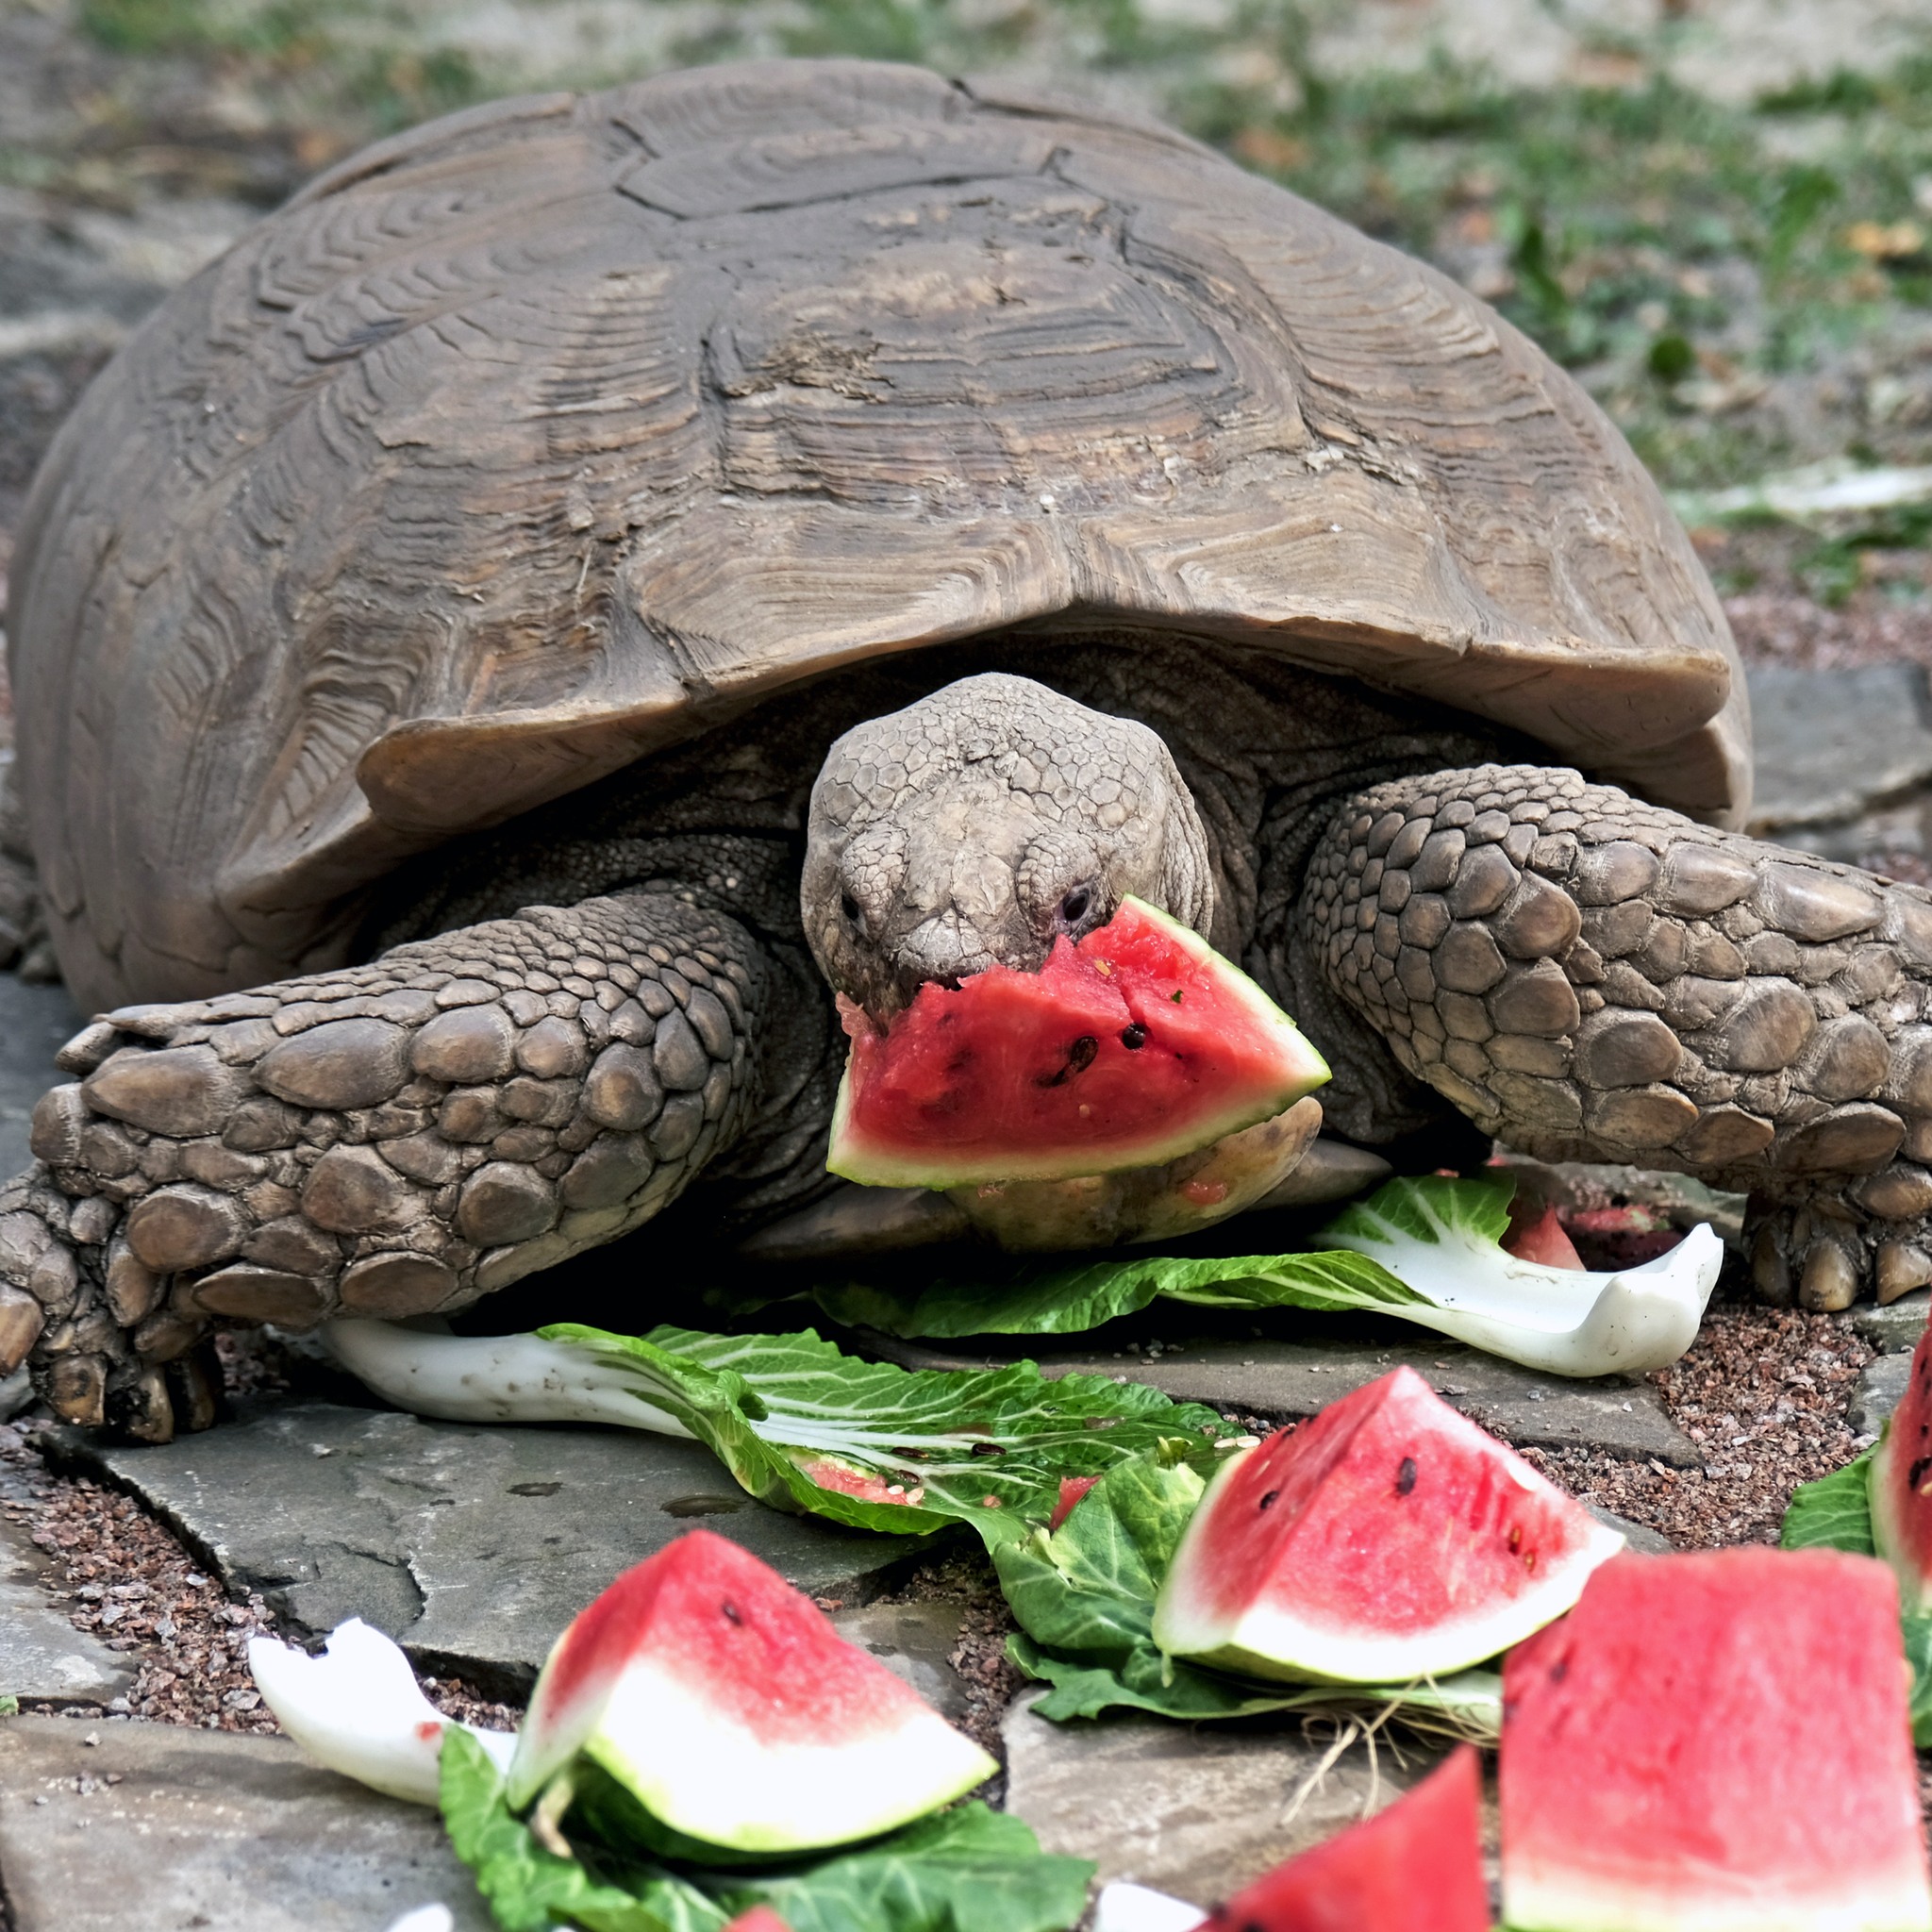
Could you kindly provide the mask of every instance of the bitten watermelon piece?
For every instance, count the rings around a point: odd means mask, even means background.
[[[770,1854],[840,1844],[883,1832],[944,1805],[991,1775],[997,1765],[873,1657],[843,1641],[813,1604],[749,1553],[712,1532],[694,1529],[623,1575],[565,1629],[541,1674],[508,1776],[508,1802],[520,1809],[581,1756],[614,1779],[651,1818],[682,1839],[730,1852]]]
[[[1473,1746],[1459,1746],[1427,1779],[1381,1812],[1284,1863],[1227,1902],[1204,1923],[1199,1932],[1489,1932],[1490,1913],[1481,1864],[1479,1761]]]
[[[1740,1548],[1657,1557],[1623,1556],[1595,1573],[1572,1615],[1518,1646],[1506,1662],[1500,1786],[1505,1922],[1522,1932],[1925,1932],[1932,1915],[1894,1582],[1882,1563],[1832,1551]]]
[[[1264,1675],[1311,1681],[1398,1683],[1465,1668],[1497,1654],[1573,1606],[1591,1571],[1622,1547],[1622,1540],[1507,1447],[1444,1403],[1414,1371],[1404,1366],[1331,1405],[1308,1423],[1226,1459],[1187,1526],[1156,1602],[1153,1637],[1163,1651]]]
[[[1915,1348],[1905,1394],[1888,1421],[1870,1470],[1870,1493],[1874,1537],[1880,1554],[1889,1561],[1896,1576],[1905,1607],[1917,1611],[1932,1604],[1932,1328],[1928,1328]]]
[[[860,1012],[845,1009],[852,1048],[835,1109],[827,1167],[861,1184],[941,1188],[1006,1180],[1063,1179],[1163,1164],[1284,1110],[1330,1077],[1326,1063],[1258,986],[1197,935],[1149,905],[1128,897],[1110,922],[1074,945],[1062,938],[1039,974],[992,966],[952,989],[928,982],[882,1037]]]

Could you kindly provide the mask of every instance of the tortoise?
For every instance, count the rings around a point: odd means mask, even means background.
[[[0,1368],[26,1358],[59,1414],[156,1439],[208,1420],[208,1324],[448,1311],[678,1208],[720,1241],[814,1209],[842,1046],[834,992],[885,1018],[924,981],[1040,960],[1137,892],[1204,933],[1292,1009],[1332,1063],[1328,1134],[1373,1151],[1457,1119],[1532,1154],[1681,1168],[1752,1193],[1752,1268],[1765,1296],[1827,1309],[1932,1279],[1932,896],[1738,834],[1750,788],[1747,697],[1726,621],[1687,537],[1610,422],[1537,347],[1455,283],[1182,137],[1133,115],[891,64],[775,61],[485,105],[386,141],[327,172],[164,304],[103,374],[56,440],[29,498],[13,581],[18,766],[48,924],[67,983],[94,1010],[33,1118],[34,1164],[0,1203]]]

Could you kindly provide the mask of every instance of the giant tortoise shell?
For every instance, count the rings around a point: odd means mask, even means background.
[[[1098,613],[1240,641],[1516,728],[1566,761],[1712,824],[1737,824],[1748,799],[1748,722],[1736,653],[1706,576],[1651,481],[1599,409],[1529,341],[1453,282],[1171,131],[1124,114],[893,66],[839,61],[716,66],[581,97],[561,93],[485,106],[389,140],[324,175],[160,308],[67,422],[38,482],[20,540],[13,651],[23,787],[61,967],[83,1004],[189,997],[340,961],[359,892],[406,856],[525,811],[830,669],[1034,620]]]

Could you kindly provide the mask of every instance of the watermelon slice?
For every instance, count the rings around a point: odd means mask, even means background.
[[[791,1932],[785,1921],[769,1906],[760,1904],[753,1907],[734,1919],[724,1928],[722,1932]]]
[[[1008,1180],[1064,1179],[1165,1163],[1284,1110],[1330,1077],[1326,1064],[1260,988],[1194,933],[1149,905],[1128,897],[1109,923],[1074,944],[1061,938],[1039,974],[991,966],[954,989],[928,982],[882,1037],[861,1012],[842,1006],[852,1044],[835,1111],[827,1167],[862,1184],[939,1189]]]
[[[1157,1598],[1152,1635],[1162,1650],[1254,1674],[1298,1680],[1394,1684],[1461,1669],[1493,1656],[1572,1607],[1592,1570],[1622,1547],[1622,1540],[1507,1447],[1444,1403],[1414,1371],[1404,1366],[1331,1405],[1309,1422],[1226,1459],[1189,1523]]]
[[[1907,1608],[1924,1609],[1932,1599],[1932,1328],[1928,1328],[1914,1351],[1906,1391],[1887,1423],[1869,1473],[1874,1541],[1894,1570]]]
[[[1658,1557],[1623,1556],[1595,1574],[1570,1617],[1522,1643],[1507,1659],[1500,1778],[1505,1921],[1524,1932],[1925,1932],[1932,1915],[1894,1583],[1882,1563],[1832,1551],[1740,1548]]]
[[[1058,1496],[1048,1524],[1049,1533],[1058,1532],[1076,1506],[1101,1478],[1097,1475],[1087,1476],[1064,1476],[1060,1478]]]
[[[948,1803],[991,1775],[997,1765],[874,1657],[843,1641],[811,1602],[741,1547],[697,1528],[623,1575],[567,1627],[543,1665],[507,1779],[510,1804],[520,1808],[581,1758],[607,1774],[688,1855],[695,1845],[764,1855],[840,1844],[886,1831]]]
[[[1201,1932],[1489,1932],[1489,1900],[1481,1864],[1479,1761],[1473,1746],[1459,1746],[1428,1778],[1383,1811],[1282,1864],[1220,1907],[1201,1927]]]

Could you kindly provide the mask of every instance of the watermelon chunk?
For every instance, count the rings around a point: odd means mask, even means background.
[[[1622,1547],[1622,1540],[1508,1449],[1444,1402],[1406,1365],[1341,1399],[1297,1428],[1227,1458],[1188,1524],[1157,1598],[1152,1635],[1163,1651],[1264,1675],[1311,1681],[1397,1683],[1461,1669],[1493,1656],[1571,1607],[1592,1570]]]
[[[1505,1921],[1524,1932],[1925,1932],[1932,1915],[1894,1582],[1881,1563],[1832,1551],[1740,1548],[1657,1557],[1623,1556],[1595,1573],[1572,1615],[1520,1645],[1506,1661],[1500,1788]]]
[[[1932,1599],[1932,1328],[1928,1328],[1914,1350],[1906,1392],[1887,1423],[1869,1474],[1874,1537],[1880,1554],[1891,1564],[1907,1608],[1924,1609]]]
[[[1005,1180],[1064,1179],[1165,1163],[1282,1111],[1330,1077],[1325,1062],[1259,987],[1191,931],[1152,907],[1128,897],[1109,923],[1074,944],[1061,938],[1039,974],[991,966],[953,989],[928,982],[883,1036],[856,1009],[844,1008],[852,1047],[836,1106],[827,1167],[862,1184],[939,1189]]]
[[[565,1629],[541,1671],[507,1778],[509,1803],[520,1808],[580,1758],[600,1769],[680,1842],[768,1855],[841,1844],[886,1831],[950,1802],[992,1774],[997,1765],[873,1657],[843,1641],[812,1603],[753,1556],[717,1534],[697,1528],[623,1575]]]
[[[724,1928],[722,1932],[791,1932],[785,1921],[769,1906],[760,1904],[754,1906],[734,1919]]]
[[[1479,1761],[1473,1746],[1459,1746],[1428,1778],[1381,1812],[1282,1864],[1220,1907],[1201,1927],[1201,1932],[1489,1932],[1489,1900],[1481,1864]]]

